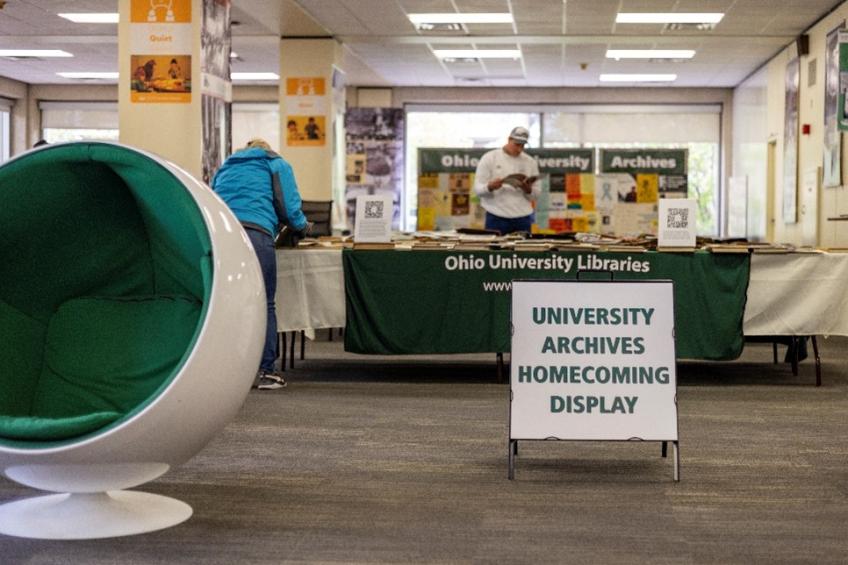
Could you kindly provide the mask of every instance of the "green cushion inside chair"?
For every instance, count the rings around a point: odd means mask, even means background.
[[[0,301],[0,444],[20,445],[19,440],[32,440],[35,448],[47,441],[67,440],[115,424],[149,404],[180,370],[199,332],[211,285],[211,244],[200,209],[180,180],[152,159],[122,147],[94,142],[55,146],[21,157],[0,167]]]
[[[58,440],[76,437],[101,428],[114,422],[123,415],[119,412],[96,412],[79,416],[66,418],[43,418],[28,416],[20,417],[0,416],[0,433],[3,437],[15,440],[27,440],[31,441],[48,440]]]

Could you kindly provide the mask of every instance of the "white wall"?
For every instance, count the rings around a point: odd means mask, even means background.
[[[744,139],[746,143],[759,147],[759,151],[746,151],[742,144],[737,144],[734,153],[734,174],[751,174],[764,177],[767,166],[764,149],[769,140],[776,141],[775,180],[772,208],[759,221],[770,215],[774,217],[774,241],[800,244],[804,240],[802,222],[785,224],[782,217],[783,197],[783,165],[784,83],[786,67],[795,48],[789,46],[767,63],[762,72],[765,82],[765,104],[760,96],[752,103],[751,91],[763,88],[748,81],[734,91],[735,104],[740,113],[745,107],[755,114],[755,118],[736,121],[734,134]],[[800,124],[810,124],[811,135],[799,135],[798,163],[799,181],[799,210],[804,203],[800,188],[804,172],[823,165],[825,62],[826,34],[848,18],[848,1],[809,30],[810,54],[801,58],[799,115]],[[848,193],[845,186],[846,172],[848,168],[848,149],[843,138],[843,186],[836,188],[821,188],[813,204],[817,206],[817,244],[822,247],[848,247],[848,222],[827,221],[828,217],[848,213]],[[814,85],[809,87],[809,63],[816,59]],[[767,122],[763,130],[762,114],[764,108]],[[762,194],[755,192],[752,198],[763,198]],[[751,202],[749,208],[756,206],[758,202]]]

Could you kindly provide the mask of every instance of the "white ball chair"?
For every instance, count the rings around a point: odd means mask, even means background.
[[[186,520],[193,512],[187,504],[164,496],[124,490],[152,480],[192,457],[237,414],[249,390],[259,364],[266,323],[264,288],[258,262],[243,229],[224,203],[206,186],[175,165],[152,154],[114,143],[82,142],[41,147],[0,165],[0,395],[0,470],[9,479],[37,489],[61,493],[9,502],[0,506],[0,534],[51,539],[83,539],[127,535],[165,528]]]

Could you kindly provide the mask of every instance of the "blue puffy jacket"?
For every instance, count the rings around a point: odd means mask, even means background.
[[[216,173],[212,183],[213,190],[223,199],[243,225],[259,228],[274,236],[282,225],[287,225],[298,232],[307,226],[307,220],[301,209],[301,200],[291,166],[277,154],[255,147],[239,151],[231,155]],[[272,175],[277,175],[281,194],[276,199]]]

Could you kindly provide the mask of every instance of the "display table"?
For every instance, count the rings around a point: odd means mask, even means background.
[[[341,249],[277,249],[277,276],[276,305],[278,332],[303,331],[312,334],[316,329],[345,327],[345,309],[344,278],[342,268]]]
[[[747,304],[745,309],[744,334],[751,336],[802,336],[831,335],[848,336],[848,253],[832,253],[794,254],[753,254]]]
[[[751,256],[750,277],[743,319],[743,331],[746,336],[797,335],[848,335],[848,254],[843,253],[793,254],[755,254]],[[345,326],[344,274],[341,249],[294,249],[277,251],[278,265],[277,311],[279,331],[307,330]],[[419,256],[435,252],[421,251],[361,251],[356,254],[393,253]],[[408,292],[402,292],[408,303],[417,298]],[[413,319],[407,315],[406,322],[413,326]],[[645,254],[632,254],[637,257]]]

